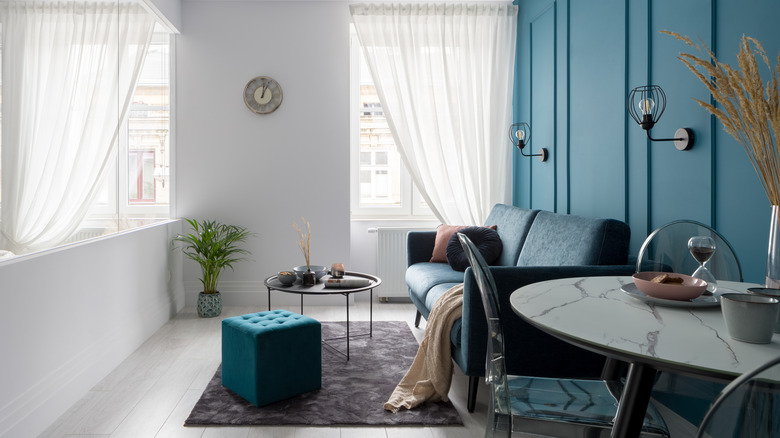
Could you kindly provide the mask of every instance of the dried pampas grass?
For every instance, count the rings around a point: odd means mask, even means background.
[[[713,52],[704,44],[696,44],[689,38],[673,32],[661,31],[682,41],[705,56],[699,57],[685,53],[680,54],[679,59],[705,84],[718,106],[696,99],[699,104],[705,108],[720,121],[725,131],[734,137],[744,147],[772,205],[780,205],[780,159],[776,144],[780,136],[780,101],[778,88],[780,65],[780,53],[777,58],[777,66],[773,69],[762,45],[754,38],[743,36],[738,55],[738,69],[718,61]],[[765,85],[760,75],[758,57],[762,59],[769,71],[769,79]]]
[[[306,234],[301,230],[297,223],[294,223],[294,227],[297,232],[299,236],[298,245],[301,249],[304,255],[306,263],[307,269],[311,270],[310,269],[310,254],[311,232],[310,223],[303,218],[302,217],[302,221],[306,228]]]

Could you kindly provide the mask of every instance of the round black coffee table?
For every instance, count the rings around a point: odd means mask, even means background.
[[[304,295],[335,295],[340,294],[346,297],[346,336],[333,338],[323,339],[323,343],[335,351],[345,356],[349,361],[349,343],[350,337],[368,336],[372,338],[373,332],[373,289],[380,285],[382,281],[379,277],[368,274],[356,272],[345,272],[344,278],[357,278],[368,279],[370,283],[366,286],[345,288],[326,288],[324,282],[329,276],[325,276],[313,286],[303,286],[301,279],[297,279],[292,285],[286,286],[279,282],[276,275],[266,278],[264,283],[268,290],[268,310],[271,310],[271,291],[275,290],[287,293],[292,293],[299,294],[301,298],[300,309],[300,313],[303,314]],[[369,333],[356,334],[350,335],[349,302],[349,295],[354,293],[368,291],[370,294],[370,312]],[[326,341],[346,339],[346,354],[338,350]]]

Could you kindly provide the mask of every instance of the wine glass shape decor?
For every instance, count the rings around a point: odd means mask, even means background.
[[[689,238],[688,247],[691,254],[697,261],[700,265],[691,276],[705,280],[708,285],[707,290],[714,293],[718,287],[716,279],[710,271],[705,265],[711,258],[714,254],[716,247],[714,239],[708,236],[697,236]]]

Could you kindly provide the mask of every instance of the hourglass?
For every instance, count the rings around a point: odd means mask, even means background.
[[[716,249],[715,240],[708,236],[696,236],[690,238],[688,242],[688,248],[691,254],[697,261],[700,265],[691,276],[705,280],[708,285],[707,290],[714,293],[718,287],[717,282],[713,275],[705,265],[712,257]]]

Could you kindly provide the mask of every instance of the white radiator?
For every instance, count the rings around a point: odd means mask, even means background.
[[[92,238],[99,237],[107,233],[105,228],[81,228],[68,238],[64,243],[73,243]]]
[[[405,274],[407,263],[406,240],[408,231],[427,230],[431,229],[388,227],[377,227],[368,231],[377,233],[377,275],[383,282],[376,290],[381,300],[387,301],[389,298],[408,297],[408,289],[405,280]]]

